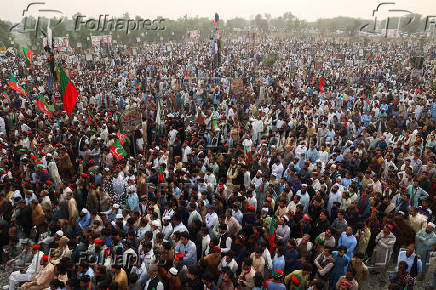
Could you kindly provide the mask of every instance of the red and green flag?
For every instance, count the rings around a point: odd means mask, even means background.
[[[129,78],[133,78],[135,75],[133,70],[130,70],[128,73]]]
[[[74,85],[67,75],[67,73],[60,67],[59,66],[60,82],[60,90],[62,95],[63,101],[64,109],[67,113],[67,114],[71,115],[74,108],[76,104],[78,95],[78,92]]]
[[[127,157],[127,152],[123,147],[118,139],[116,139],[113,146],[111,147],[110,151],[117,161],[121,161],[126,155]]]
[[[158,181],[161,183],[166,183],[166,179],[162,168],[159,168],[158,177]]]
[[[274,249],[276,245],[275,243],[275,239],[276,233],[275,235],[276,230],[275,225],[275,219],[273,214],[271,221],[270,221],[269,238],[269,245],[272,250],[273,247]]]
[[[38,154],[36,153],[38,152],[32,152],[34,153],[31,157],[35,164],[40,165],[38,164],[42,164],[42,163]]]
[[[12,74],[10,76],[9,84],[8,82],[8,87],[14,90],[23,95],[28,96],[27,92],[19,85]]]
[[[348,94],[344,94],[344,97],[343,98],[345,103],[349,103],[348,102],[350,98]]]
[[[212,115],[212,119],[211,126],[212,130],[215,130],[217,127],[217,122],[215,109],[213,109]]]
[[[124,146],[124,144],[126,140],[126,136],[124,133],[124,135],[122,134],[118,131],[116,135],[117,135],[118,140],[122,146],[123,144]]]
[[[42,96],[40,96],[37,101],[37,108],[43,112],[46,115],[51,118],[53,117],[54,107],[53,105],[50,105],[45,102]]]
[[[199,109],[198,108],[197,113],[196,122],[198,123],[205,124],[204,115],[204,113]]]
[[[363,93],[362,92],[362,97],[369,105],[371,101],[370,102],[371,95],[370,94],[366,94],[366,95]]]
[[[325,80],[323,76],[321,76],[319,83],[319,90],[322,95],[324,92],[324,90]]]
[[[32,70],[33,58],[34,53],[29,49],[25,48],[23,48],[23,51],[27,61],[29,63],[29,67],[27,67],[31,70]]]
[[[9,96],[6,92],[5,90],[2,94],[2,95],[6,100],[7,98],[8,103],[10,103],[10,101]]]
[[[142,93],[142,84],[143,83],[139,82],[136,84],[136,88],[140,90]]]

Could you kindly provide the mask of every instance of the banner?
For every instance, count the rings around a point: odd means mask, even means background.
[[[200,38],[200,30],[194,30],[192,31],[188,31],[189,39],[192,40],[196,40]]]
[[[232,83],[232,92],[237,95],[242,94],[243,92],[243,83],[242,79],[238,78],[239,79],[235,79]]]
[[[92,47],[95,47],[100,48],[102,44],[103,45],[106,44],[110,46],[112,45],[112,36],[110,35],[106,35],[102,36],[91,36]]]
[[[54,37],[53,41],[53,45],[56,49],[61,51],[65,51],[65,50],[70,48],[69,38],[67,37]]]
[[[142,110],[138,108],[134,108],[123,112],[119,118],[119,123],[121,127],[123,132],[129,133],[136,130],[141,124],[142,120]]]

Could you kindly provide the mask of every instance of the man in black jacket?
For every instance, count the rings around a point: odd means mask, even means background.
[[[17,215],[16,216],[16,224],[21,227],[18,229],[23,232],[27,238],[30,234],[30,233],[32,226],[32,211],[30,207],[26,206],[26,203],[24,199],[21,199],[18,204],[19,208],[17,209],[19,210]]]

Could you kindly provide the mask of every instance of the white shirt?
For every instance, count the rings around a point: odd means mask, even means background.
[[[173,231],[174,233],[178,231],[181,232],[189,232],[186,227],[183,223],[180,223],[180,224],[174,227],[174,231]]]
[[[272,170],[271,171],[276,174],[276,178],[281,180],[284,169],[283,164],[281,162],[277,165],[275,162],[272,166]]]
[[[192,154],[192,150],[190,146],[186,146],[183,150],[182,157],[182,162],[186,162],[188,161],[187,156]]]
[[[257,178],[256,176],[251,180],[251,184],[253,184],[254,185],[256,190],[259,189],[260,185],[261,187],[262,182],[262,178]]]
[[[178,131],[174,129],[172,129],[169,133],[169,142],[171,145],[174,144],[176,135],[177,135]]]
[[[165,239],[168,239],[172,233],[173,232],[173,228],[171,224],[172,223],[167,224],[169,225],[163,226],[162,232],[165,236]]]
[[[210,236],[209,235],[205,235],[207,236],[202,237],[202,251],[201,256],[203,257],[207,255],[209,251]]]
[[[205,216],[206,227],[209,229],[213,228],[218,221],[218,217],[216,213],[214,212],[212,213],[207,213]]]
[[[32,276],[32,277],[36,275],[39,271],[40,267],[40,261],[43,255],[44,255],[43,252],[39,251],[33,255],[32,261],[30,265],[28,267],[26,271],[26,274],[28,274]]]
[[[218,269],[220,270],[226,267],[230,267],[229,268],[234,274],[238,270],[238,266],[237,262],[233,259],[228,263],[226,260],[226,257],[223,257],[220,264],[218,265]]]

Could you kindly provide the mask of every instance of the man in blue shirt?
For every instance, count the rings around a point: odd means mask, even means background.
[[[357,244],[357,240],[353,234],[353,230],[351,226],[347,226],[346,231],[342,233],[339,239],[338,243],[338,247],[343,246],[345,246],[347,248],[347,252],[346,253],[349,259],[351,260],[353,256],[354,248],[355,248]]]
[[[197,263],[197,251],[196,246],[189,238],[189,233],[185,231],[180,233],[180,240],[178,244],[176,245],[175,250],[176,253],[182,253],[186,255],[183,258],[182,264],[188,266],[196,265]]]
[[[311,142],[309,150],[306,151],[305,157],[306,161],[308,158],[313,163],[315,163],[318,158],[318,152],[315,147],[315,144]]]
[[[272,271],[280,270],[283,272],[285,269],[285,263],[284,250],[282,247],[278,247],[275,255],[272,261]]]
[[[408,267],[407,270],[409,272],[412,277],[416,278],[416,276],[421,274],[422,272],[422,262],[420,258],[417,258],[416,263],[416,273],[411,273],[412,267],[415,262],[416,253],[415,252],[415,246],[412,244],[407,247],[406,251],[399,251],[398,262],[399,263],[402,261],[406,262]],[[398,268],[398,263],[397,266]]]

